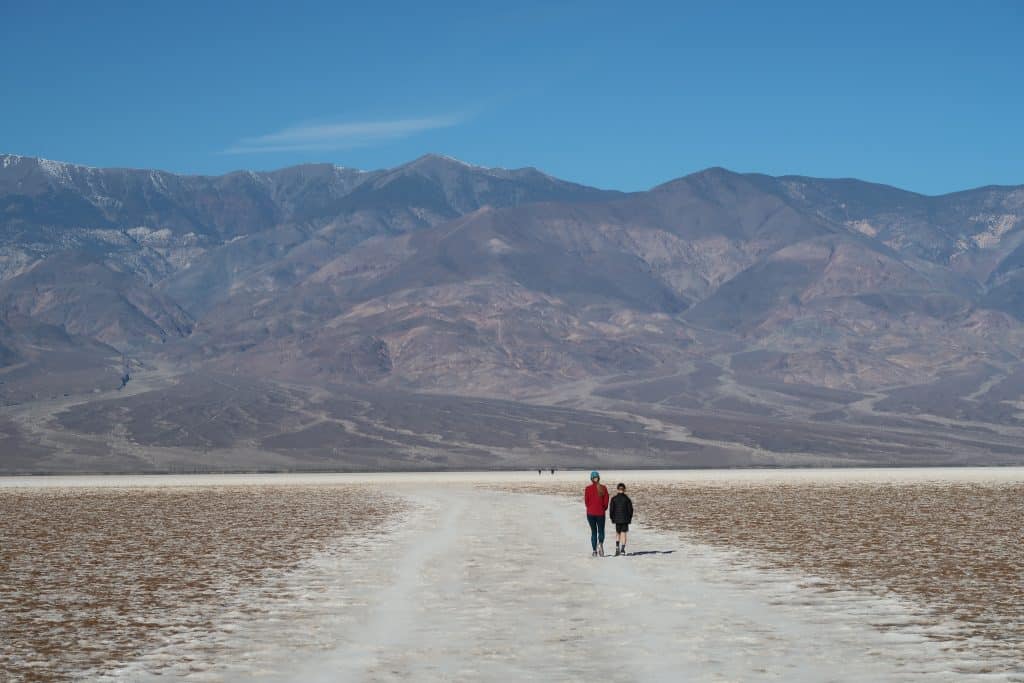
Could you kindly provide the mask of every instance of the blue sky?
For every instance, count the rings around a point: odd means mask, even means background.
[[[516,2],[512,3],[355,3],[151,2],[60,3],[0,1],[0,150],[101,166],[151,167],[190,173],[219,173],[238,168],[270,169],[312,160],[361,168],[388,167],[434,151],[486,166],[536,166],[555,176],[603,187],[638,190],[710,166],[769,173],[859,177],[932,194],[988,184],[1024,184],[1024,4],[1016,2],[683,3]]]

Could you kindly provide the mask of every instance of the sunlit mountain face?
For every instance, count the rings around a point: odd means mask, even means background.
[[[162,467],[178,461],[211,465],[439,467],[516,463],[533,448],[567,461],[598,451],[633,465],[1020,462],[1024,406],[1024,187],[988,187],[932,197],[856,180],[765,176],[710,169],[635,194],[601,190],[555,179],[535,169],[492,169],[432,154],[392,169],[363,171],[324,164],[206,177],[127,169],[101,169],[0,154],[0,401],[0,430],[11,447],[0,449],[0,470]]]

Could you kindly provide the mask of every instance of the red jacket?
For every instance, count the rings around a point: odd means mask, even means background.
[[[584,495],[584,500],[586,508],[586,514],[593,516],[604,516],[609,504],[609,494],[606,486],[599,484],[592,484],[586,487]]]

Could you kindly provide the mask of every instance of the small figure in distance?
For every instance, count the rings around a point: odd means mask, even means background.
[[[633,516],[633,506],[631,500],[626,494],[626,485],[620,482],[617,486],[617,495],[610,500],[609,515],[612,521],[616,526],[616,547],[615,556],[626,555],[627,532]]]
[[[603,544],[605,533],[605,524],[606,514],[609,504],[609,494],[607,488],[600,483],[600,474],[596,471],[591,471],[590,478],[592,483],[585,488],[584,500],[587,518],[591,531],[592,555],[604,557]]]
[[[555,469],[553,468],[551,468],[550,472],[552,476],[555,474]]]
[[[539,477],[542,473],[542,470],[540,469],[537,470],[538,472]]]

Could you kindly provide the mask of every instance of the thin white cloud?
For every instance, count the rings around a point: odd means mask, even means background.
[[[330,150],[347,149],[405,137],[425,131],[455,126],[465,121],[467,117],[463,113],[430,117],[375,121],[349,122],[293,126],[274,133],[242,139],[225,150],[224,154],[239,154]]]

